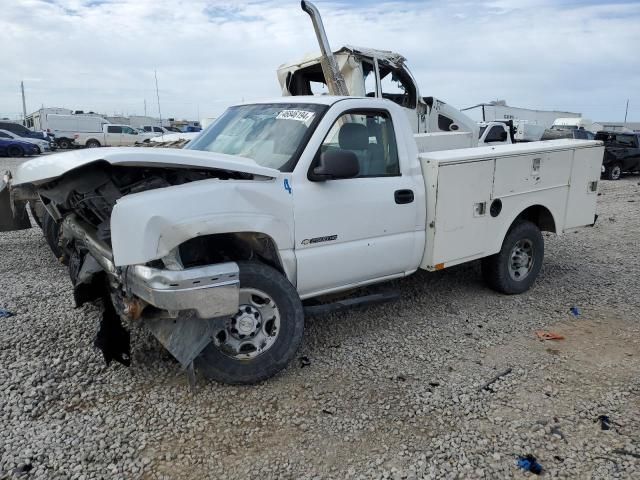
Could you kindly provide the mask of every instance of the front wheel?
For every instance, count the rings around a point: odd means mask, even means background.
[[[21,147],[16,145],[13,145],[8,147],[7,151],[7,155],[10,157],[20,157],[24,156],[24,151]]]
[[[222,321],[212,337],[212,341],[196,360],[196,366],[209,379],[228,384],[254,384],[269,378],[285,368],[294,356],[302,339],[304,327],[304,314],[302,304],[296,290],[282,274],[270,266],[254,262],[238,262],[240,273],[240,297],[238,313]]]
[[[615,163],[605,167],[605,177],[609,180],[619,180],[621,176],[622,172],[622,168],[620,164],[619,163]]]
[[[485,280],[491,289],[507,294],[517,294],[527,291],[533,284],[541,268],[544,256],[544,242],[539,228],[530,221],[520,221],[513,226],[505,237],[501,250],[496,254],[482,259],[482,273]]]

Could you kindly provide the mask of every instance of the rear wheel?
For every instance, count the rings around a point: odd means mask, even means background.
[[[57,141],[59,148],[64,149],[69,149],[71,146],[71,141],[68,139],[64,138]]]
[[[240,300],[237,314],[221,322],[210,343],[196,360],[196,366],[208,379],[231,384],[251,384],[260,382],[274,375],[286,367],[293,357],[302,339],[304,327],[304,317],[303,308],[296,290],[282,274],[273,268],[260,263],[250,262],[239,262],[240,274]]]
[[[89,148],[97,148],[101,146],[99,142],[99,141],[92,139],[93,140],[88,140],[86,143],[86,147]]]
[[[7,148],[7,153],[9,157],[20,157],[24,156],[24,151],[21,146],[16,145],[12,145]]]
[[[622,168],[620,164],[619,163],[615,163],[605,167],[605,177],[610,180],[616,180],[620,179],[622,172]]]
[[[482,271],[484,279],[492,289],[507,294],[514,294],[521,293],[529,289],[538,275],[541,268],[544,256],[544,242],[539,228],[530,221],[519,221],[510,229],[505,238],[500,252],[482,260]]]

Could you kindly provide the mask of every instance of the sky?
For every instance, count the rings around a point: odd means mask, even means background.
[[[0,44],[2,48],[0,75],[0,117],[21,118],[20,81],[24,81],[28,113],[42,107],[60,107],[111,114],[144,115],[158,116],[154,71],[158,76],[161,117],[197,119],[217,116],[234,103],[281,96],[276,74],[277,67],[319,50],[309,17],[301,9],[297,0],[235,2],[212,0],[20,0],[3,2],[0,18]],[[517,107],[572,111],[597,121],[622,121],[629,98],[628,121],[640,121],[640,1],[551,0],[440,0],[430,1],[316,0],[333,50],[347,44],[397,51],[406,57],[423,96],[435,96],[460,109],[500,98]]]

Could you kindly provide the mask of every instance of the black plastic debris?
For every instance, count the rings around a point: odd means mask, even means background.
[[[517,462],[517,466],[523,470],[528,471],[537,475],[541,475],[543,468],[538,462],[535,456],[529,454],[525,456],[519,456]]]
[[[27,464],[22,464],[12,470],[12,474],[18,476],[16,475],[21,475],[29,473],[33,468],[33,465],[30,463],[25,463]]]
[[[299,357],[300,368],[303,368],[311,365],[311,363],[310,359],[306,356],[303,356]]]
[[[8,310],[0,308],[0,318],[7,318],[11,317],[15,315],[13,312],[11,312]]]
[[[611,428],[611,422],[610,418],[606,415],[599,415],[595,421],[596,422],[600,422],[600,424],[601,430],[610,430]]]
[[[572,314],[576,317],[580,315],[580,311],[578,307],[574,306],[573,305],[570,309],[571,314]]]
[[[114,360],[128,367],[131,363],[130,338],[130,332],[124,328],[118,315],[110,299],[105,298],[103,302],[104,306],[104,311],[96,337],[94,341],[94,346],[102,351],[106,364],[109,365]]]

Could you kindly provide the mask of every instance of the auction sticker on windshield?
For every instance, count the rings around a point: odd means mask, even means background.
[[[276,117],[276,119],[288,119],[300,121],[304,123],[309,124],[313,118],[316,112],[309,111],[290,109],[280,111]]]

